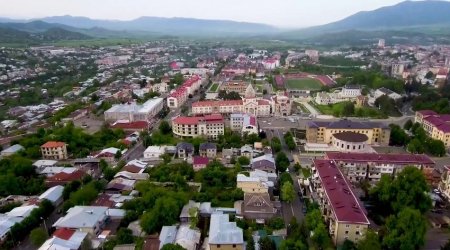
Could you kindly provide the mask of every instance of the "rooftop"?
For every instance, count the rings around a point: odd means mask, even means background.
[[[237,227],[236,222],[230,222],[228,214],[215,213],[211,215],[209,235],[209,244],[244,244],[243,235],[243,231],[241,228]]]
[[[426,155],[422,154],[388,154],[366,153],[354,153],[348,152],[350,153],[338,152],[326,152],[325,158],[329,160],[341,161],[354,162],[371,162],[388,163],[392,163],[404,165],[413,164],[424,164],[433,165],[436,163]]]
[[[317,170],[318,175],[320,179],[326,195],[335,214],[337,221],[358,224],[370,224],[370,223],[366,215],[366,211],[362,208],[358,199],[354,194],[345,178],[337,166],[332,161],[326,160],[314,160],[313,163]]]
[[[345,119],[341,119],[343,120],[329,122],[325,121],[310,121],[307,126],[310,128],[312,127],[314,128],[325,127],[329,129],[364,129],[383,128],[387,128],[389,127],[385,124],[379,122],[359,121],[354,121]]]
[[[346,132],[337,133],[333,134],[334,137],[339,140],[349,142],[364,142],[368,141],[368,139],[367,135],[359,133],[348,131],[344,131]]]
[[[98,222],[106,219],[107,215],[108,207],[94,206],[77,206],[70,208],[67,212],[66,216],[62,217],[55,222],[52,226],[59,228],[84,228],[88,227],[91,228]]]
[[[40,146],[46,148],[51,148],[64,147],[66,144],[64,142],[54,141],[49,141],[44,144]]]

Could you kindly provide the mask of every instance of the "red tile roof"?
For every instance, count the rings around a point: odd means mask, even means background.
[[[62,147],[67,144],[63,143],[65,142],[53,141],[49,141],[44,144],[40,146],[42,147],[47,148],[53,148]]]
[[[219,106],[217,107],[224,106],[238,106],[243,105],[243,101],[241,100],[226,100],[222,101],[199,101],[192,104],[192,107],[205,107],[214,106],[212,107]]]
[[[137,121],[135,122],[124,122],[126,123],[121,122],[117,122],[111,125],[111,128],[115,128],[130,129],[144,129],[148,128],[148,122],[146,121]]]
[[[193,159],[193,164],[196,165],[207,165],[209,163],[209,159],[206,157],[198,156],[194,156]]]
[[[354,194],[345,178],[337,166],[332,161],[326,160],[314,160],[314,164],[329,202],[336,216],[336,220],[340,222],[346,222],[356,224],[370,224],[365,211],[362,207],[358,198]]]
[[[324,155],[326,159],[331,160],[351,162],[369,162],[388,163],[392,163],[404,165],[413,164],[424,164],[433,165],[436,163],[426,155],[422,154],[388,154],[366,153],[356,153],[332,152],[328,152]]]
[[[83,171],[81,170],[77,170],[71,173],[60,172],[46,179],[46,182],[68,182],[76,180],[80,180],[87,174]]]
[[[435,111],[431,110],[420,110],[422,111],[417,111],[418,113],[425,116],[430,115],[437,115],[437,113]]]
[[[65,228],[59,228],[53,233],[53,237],[54,236],[61,239],[65,240],[69,240],[75,232],[76,231],[71,229]]]

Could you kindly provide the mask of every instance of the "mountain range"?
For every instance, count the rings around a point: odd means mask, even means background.
[[[14,40],[14,32],[19,40],[25,38],[46,41],[62,39],[67,40],[79,40],[95,38],[122,37],[155,37],[167,35],[182,36],[225,37],[229,36],[244,37],[263,37],[280,39],[299,40],[318,38],[324,39],[326,35],[339,33],[344,36],[349,34],[358,35],[379,34],[386,31],[401,30],[403,35],[410,35],[417,36],[426,33],[436,35],[450,35],[450,2],[446,1],[407,1],[391,6],[384,7],[371,11],[363,11],[338,21],[324,25],[294,30],[285,30],[265,24],[222,20],[210,20],[187,18],[142,17],[128,21],[90,19],[86,17],[58,16],[27,20],[17,20],[0,17],[0,31],[7,32],[8,36],[0,35],[0,42],[5,39]]]

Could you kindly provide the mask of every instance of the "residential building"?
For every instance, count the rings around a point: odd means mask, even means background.
[[[63,193],[64,187],[60,185],[58,185],[48,189],[43,193],[40,195],[38,199],[41,201],[45,199],[46,200],[50,201],[55,207],[59,206],[63,201]]]
[[[193,156],[195,148],[194,147],[191,143],[183,142],[179,142],[181,143],[178,143],[176,147],[177,147],[177,152],[178,158],[185,158],[185,159]]]
[[[38,206],[34,205],[24,205],[26,206],[21,206],[13,208],[12,210],[4,214],[0,214],[0,243],[4,242],[4,240],[6,240],[8,233],[13,226],[17,223],[18,223],[22,222],[25,218],[29,216],[34,209],[38,208]]]
[[[277,210],[274,206],[273,202],[270,200],[270,196],[267,192],[265,193],[244,193],[244,199],[241,210],[243,215],[245,219],[268,220],[274,217],[277,212]]]
[[[425,131],[429,137],[438,140],[442,141],[448,149],[450,146],[450,114],[438,114],[431,110],[423,110],[421,111],[417,111],[415,117],[415,122],[419,123]]]
[[[248,114],[235,113],[230,115],[230,124],[231,130],[240,132],[242,134],[246,134],[244,133],[251,134],[257,134],[259,133],[257,120],[256,116],[255,116]]]
[[[160,250],[164,245],[169,244],[177,244],[187,250],[197,250],[199,247],[201,234],[198,229],[191,229],[189,225],[181,225],[177,228],[176,226],[163,226],[159,238],[160,243],[159,248]]]
[[[209,235],[208,244],[210,250],[244,250],[243,230],[236,225],[236,222],[230,222],[228,214],[215,213],[211,215]]]
[[[17,153],[25,149],[24,147],[18,144],[15,144],[1,151],[0,156],[5,157],[7,157]]]
[[[315,193],[313,196],[319,207],[325,219],[331,237],[335,245],[340,245],[347,239],[356,243],[360,240],[364,238],[364,233],[368,228],[370,223],[366,215],[366,210],[362,207],[358,198],[354,194],[347,180],[333,161],[325,160],[313,160],[313,180],[311,183],[312,188]]]
[[[143,155],[145,159],[157,159],[161,157],[165,152],[165,151],[164,147],[160,146],[150,146],[144,151]]]
[[[275,158],[274,160],[273,155],[269,154],[267,154],[262,156],[251,159],[251,168],[254,170],[259,170],[264,171],[268,173],[276,173]]]
[[[48,141],[40,147],[43,159],[61,160],[69,158],[68,157],[67,148],[67,144],[63,142],[53,141]]]
[[[151,87],[153,92],[156,92],[162,94],[167,93],[169,91],[169,87],[167,83],[165,82],[160,82],[162,83],[153,84]]]
[[[209,162],[209,159],[206,157],[198,156],[194,156],[193,159],[193,167],[194,171],[198,171],[202,169],[206,168]]]
[[[253,149],[251,145],[245,145],[241,147],[240,152],[240,156],[243,156],[249,158],[247,159],[252,159],[253,157]]]
[[[183,84],[171,93],[167,98],[167,106],[172,109],[177,108],[184,104],[187,99],[190,95],[194,95],[195,91],[199,89],[202,83],[202,79],[200,76],[194,75],[183,83]]]
[[[368,105],[368,102],[369,98],[367,96],[361,95],[356,98],[356,103],[355,107],[360,108],[361,108]]]
[[[215,143],[211,143],[207,142],[208,143],[201,143],[199,147],[199,155],[203,157],[206,157],[211,159],[216,157],[217,153],[217,146]]]
[[[123,170],[126,171],[133,173],[143,173],[146,168],[148,164],[142,161],[140,161],[135,159],[129,162],[124,166]]]
[[[57,230],[63,228],[70,229],[90,234],[92,237],[96,237],[101,231],[104,227],[108,218],[108,207],[92,206],[76,206],[69,209],[64,217],[59,218],[53,225]]]
[[[405,65],[402,63],[393,63],[391,66],[391,76],[396,77],[400,77],[402,76],[405,69]]]
[[[261,181],[261,179],[256,177],[248,177],[242,174],[238,174],[237,177],[237,188],[239,188],[245,193],[268,193],[269,189],[269,184],[266,182]]]
[[[325,159],[333,162],[340,167],[342,172],[347,176],[349,180],[356,181],[367,179],[371,181],[379,181],[383,174],[396,175],[402,171],[406,166],[413,166],[423,171],[435,168],[435,162],[426,155],[400,154],[388,154],[366,153],[352,153],[330,152],[325,153]]]
[[[394,100],[398,100],[402,98],[403,97],[399,94],[391,90],[384,87],[377,89],[374,93],[374,98],[376,99],[380,97],[385,95]]]
[[[82,244],[86,237],[87,237],[88,233],[75,230],[73,229],[61,228],[56,230],[53,234],[51,238],[44,242],[44,244],[37,250],[54,250],[58,249],[75,250],[80,249]]]
[[[263,62],[261,62],[264,68],[267,69],[272,70],[280,66],[280,62],[279,59],[275,58],[268,58],[263,60],[261,61]]]
[[[117,160],[115,156],[122,155],[126,152],[126,148],[125,150],[121,150],[118,148],[113,147],[109,147],[109,148],[102,149],[100,152],[96,152],[91,155],[92,158],[101,159],[102,159],[110,163],[113,163]]]
[[[305,50],[306,57],[307,55],[309,59],[314,62],[318,62],[319,60],[319,51],[317,50]]]
[[[123,192],[128,192],[133,190],[136,183],[136,180],[129,179],[120,177],[116,178],[115,178],[108,183],[105,189],[105,192],[109,194],[119,194]]]
[[[130,122],[145,121],[150,121],[163,109],[164,105],[164,98],[154,98],[150,99],[143,104],[138,104],[134,102],[131,103],[119,104],[114,105],[104,113],[105,121],[110,122],[115,122],[121,120]]]
[[[217,139],[219,135],[223,135],[224,133],[225,122],[223,117],[219,114],[213,114],[211,115],[205,115],[201,117],[189,117],[181,116],[177,117],[172,120],[172,128],[174,135],[184,138],[204,136],[210,139]]]
[[[379,39],[378,44],[378,48],[382,48],[382,50],[385,46],[385,39]]]
[[[355,121],[344,119],[343,120],[327,122],[328,121],[314,121],[308,122],[306,132],[306,138],[308,143],[319,143],[330,144],[333,138],[333,134],[337,133],[346,132],[352,132],[364,134],[368,137],[367,143],[371,145],[377,145],[386,146],[389,144],[390,134],[390,130],[389,126],[379,122]]]
[[[76,180],[80,181],[86,176],[86,172],[73,168],[66,168],[69,169],[75,169],[74,171],[68,172],[60,172],[49,177],[45,180],[45,184],[47,187],[51,187],[59,185],[63,186],[68,183]]]
[[[442,194],[446,199],[450,201],[450,166],[444,166],[443,172],[441,177],[441,181],[439,184],[438,188]]]
[[[187,204],[184,205],[181,212],[179,217],[181,222],[184,223],[190,223],[192,218],[191,213],[190,211],[193,209],[197,210],[196,214],[193,216],[198,216],[198,212],[200,208],[200,203],[192,200],[189,200]]]

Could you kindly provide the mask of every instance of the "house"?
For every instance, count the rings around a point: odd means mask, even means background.
[[[177,244],[187,250],[195,250],[199,247],[201,232],[197,229],[192,229],[187,225],[182,225],[177,228],[176,226],[163,226],[160,233],[159,239],[160,243],[159,248],[160,249],[167,244]]]
[[[125,150],[121,150],[118,148],[113,147],[109,147],[109,148],[104,149],[97,153],[93,155],[93,157],[98,159],[102,159],[110,163],[111,163],[115,162],[116,158],[116,157],[118,154],[122,155],[127,151]]]
[[[262,156],[251,159],[251,168],[254,170],[261,170],[270,173],[276,173],[275,158],[274,160],[273,155],[269,154],[267,154]]]
[[[245,145],[241,147],[240,152],[240,156],[244,156],[250,159],[254,158],[253,157],[253,148],[249,145]]]
[[[209,162],[209,159],[206,157],[198,156],[194,156],[193,159],[193,167],[195,171],[202,170],[200,169],[206,168]]]
[[[144,162],[134,159],[126,164],[122,169],[123,171],[127,171],[133,173],[143,173],[146,168],[148,164]]]
[[[44,242],[44,244],[37,250],[53,250],[62,249],[73,250],[80,249],[82,244],[86,237],[87,237],[88,233],[75,230],[73,229],[61,228],[56,230],[53,234],[51,238]]]
[[[55,160],[38,160],[33,163],[33,166],[35,166],[38,172],[43,169],[47,167],[52,167],[54,166],[59,162]]]
[[[43,159],[61,160],[69,158],[68,157],[67,148],[67,144],[63,142],[53,141],[48,141],[40,147]]]
[[[63,201],[63,193],[64,187],[59,185],[55,186],[54,186],[48,189],[43,193],[39,196],[39,200],[41,201],[45,199],[49,201],[56,207],[60,205]]]
[[[210,158],[215,158],[217,154],[217,145],[214,143],[201,143],[199,147],[199,152],[200,156]]]
[[[444,166],[443,172],[441,177],[441,181],[438,188],[442,194],[446,199],[450,201],[450,166]]]
[[[149,174],[147,173],[133,173],[126,171],[120,171],[113,177],[116,178],[123,178],[129,180],[148,180],[149,176]]]
[[[80,158],[73,161],[72,162],[73,166],[77,169],[85,172],[94,178],[99,178],[102,172],[102,170],[100,166],[101,159],[91,158]]]
[[[233,148],[227,149],[223,148],[225,149],[222,149],[222,163],[225,164],[230,164],[231,160],[232,159],[236,157],[238,155],[239,149]]]
[[[45,184],[47,187],[51,187],[59,185],[64,185],[68,183],[76,180],[81,181],[86,174],[85,172],[80,170],[76,170],[76,171],[69,173],[61,172],[50,177],[49,177],[45,180]]]
[[[273,203],[270,199],[270,195],[266,192],[267,193],[244,193],[244,200],[241,210],[244,218],[249,219],[261,219],[266,220],[270,219],[276,215],[277,211]]]
[[[243,174],[238,174],[237,177],[237,188],[239,188],[245,193],[268,193],[269,187],[267,183],[263,182],[258,178],[254,177],[248,177]]]
[[[123,193],[121,192],[128,191],[132,191],[134,188],[136,181],[137,180],[131,180],[120,177],[112,180],[108,183],[105,189],[106,192],[112,194]]]
[[[192,156],[194,153],[194,146],[190,143],[185,142],[181,142],[177,144],[177,154],[179,158],[185,158],[192,157]]]
[[[193,216],[198,216],[198,214],[200,207],[200,203],[190,200],[189,200],[187,204],[183,206],[182,210],[179,217],[181,222],[184,223],[189,223],[191,220],[191,209],[195,209],[196,211],[195,215]]]
[[[5,214],[0,214],[0,243],[6,240],[9,231],[16,223],[20,223],[21,222],[27,217],[28,217],[35,208],[39,207],[35,205],[30,205],[26,206],[16,207],[9,212]]]
[[[203,137],[203,136],[216,140],[219,136],[224,134],[225,124],[224,119],[221,114],[210,114],[212,115],[196,116],[189,117],[187,116],[179,116],[173,119],[172,120],[172,128],[174,135],[183,138]]]
[[[402,98],[403,97],[399,94],[391,90],[384,87],[377,89],[374,93],[374,98],[376,99],[384,95],[385,95],[394,100],[398,100]]]
[[[149,146],[144,152],[143,154],[145,159],[151,159],[160,158],[165,152],[164,147],[158,146]]]
[[[90,234],[92,237],[96,237],[101,231],[104,227],[108,218],[108,208],[99,206],[76,206],[69,209],[64,217],[59,218],[53,225],[57,230],[63,228],[70,229]]]
[[[5,149],[0,152],[0,156],[5,157],[10,156],[19,152],[25,149],[24,147],[18,144],[15,144]]]
[[[236,225],[236,222],[230,222],[228,214],[219,213],[215,213],[211,215],[209,234],[209,238],[208,241],[209,249],[214,250],[229,249],[244,250],[243,230]]]

